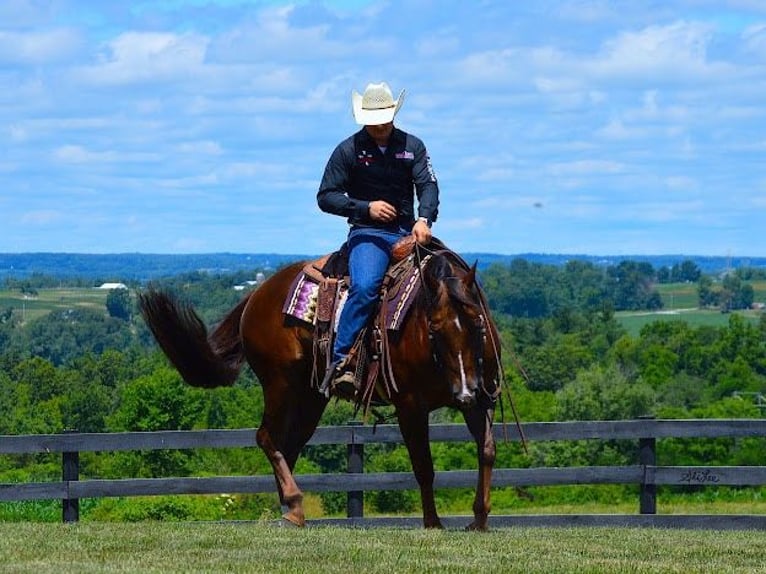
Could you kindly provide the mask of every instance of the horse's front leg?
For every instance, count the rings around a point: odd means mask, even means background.
[[[433,485],[434,479],[434,471],[429,439],[428,412],[417,408],[397,408],[397,416],[401,432],[408,451],[415,476],[420,488],[421,499],[424,523],[424,528],[443,528],[436,510]]]
[[[492,431],[493,409],[488,409],[477,407],[463,413],[467,425],[477,445],[478,461],[478,479],[473,508],[474,520],[466,529],[485,531],[488,527],[488,518],[491,508],[490,492],[492,473],[496,456],[496,447]]]

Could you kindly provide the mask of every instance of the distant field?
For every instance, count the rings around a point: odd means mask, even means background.
[[[662,300],[665,309],[680,309],[696,308],[698,304],[697,287],[696,283],[673,283],[669,284],[659,284],[656,286]]]
[[[692,326],[708,325],[716,327],[722,327],[729,324],[729,318],[732,314],[722,313],[715,309],[697,309],[697,283],[668,283],[657,285],[657,289],[662,299],[663,309],[657,312],[639,311],[629,311],[617,313],[617,318],[631,336],[637,337],[643,326],[656,321],[684,321]],[[766,281],[753,281],[754,301],[766,302]],[[735,313],[754,323],[760,320],[762,311],[736,311]]]
[[[682,320],[694,325],[707,325],[722,326],[727,324],[729,315],[717,311],[697,309],[697,285],[692,283],[657,284],[657,288],[665,308],[659,313],[633,312],[617,313],[617,318],[634,337],[645,324],[658,320]],[[32,320],[52,311],[63,310],[74,307],[87,307],[95,309],[104,309],[108,291],[94,288],[57,288],[38,290],[38,295],[34,296],[25,295],[16,290],[0,290],[0,312],[10,307],[14,310],[14,314],[26,321]],[[766,281],[752,282],[754,288],[756,301],[766,301]],[[750,320],[755,321],[759,320],[759,312],[748,312],[741,313]],[[674,314],[667,313],[675,310]]]
[[[697,287],[696,283],[674,283],[670,284],[658,284],[657,289],[662,299],[664,307],[660,312],[619,312],[615,315],[631,336],[637,337],[643,326],[656,321],[684,321],[693,326],[707,325],[712,326],[727,326],[731,314],[722,313],[718,310],[704,309],[698,309]],[[751,283],[754,289],[754,301],[766,302],[766,281],[755,281]],[[759,321],[762,312],[758,311],[747,310],[734,312],[755,323]]]
[[[662,299],[665,310],[683,309],[696,308],[698,304],[697,289],[697,283],[671,283],[669,284],[660,284],[656,285],[657,289]],[[766,302],[766,281],[753,281],[749,283],[753,286],[754,292],[754,300],[760,302]]]
[[[755,323],[759,321],[761,312],[757,311],[740,311],[728,314],[715,310],[703,310],[694,309],[690,310],[684,310],[652,312],[616,312],[616,318],[625,328],[631,336],[637,337],[643,326],[656,321],[684,321],[693,326],[727,326],[730,316],[736,313],[742,316],[747,320]]]
[[[94,288],[62,288],[60,289],[40,289],[36,296],[23,294],[18,291],[0,290],[0,312],[8,308],[12,308],[15,316],[27,321],[37,318],[52,311],[69,309],[74,307],[100,309],[104,310],[108,291]]]

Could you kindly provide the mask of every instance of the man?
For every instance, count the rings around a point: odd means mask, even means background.
[[[327,392],[331,386],[344,396],[354,395],[354,376],[347,362],[348,355],[358,336],[370,319],[379,298],[379,291],[389,263],[391,246],[402,237],[411,234],[419,244],[428,244],[431,239],[431,226],[438,214],[438,184],[425,146],[420,139],[394,127],[394,118],[403,103],[404,90],[395,101],[388,84],[368,84],[363,95],[352,92],[352,109],[356,123],[365,127],[336,146],[327,164],[317,196],[318,206],[325,212],[346,217],[350,226],[348,237],[350,285],[347,299],[342,310],[332,353],[332,363],[320,388]],[[414,195],[418,198],[417,216],[414,207]]]

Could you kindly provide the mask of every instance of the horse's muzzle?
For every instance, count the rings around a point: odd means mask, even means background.
[[[454,394],[454,400],[457,407],[462,410],[466,410],[475,406],[476,404],[476,396],[475,392],[466,389]]]

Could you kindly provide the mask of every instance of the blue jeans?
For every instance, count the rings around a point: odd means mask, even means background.
[[[353,227],[348,236],[350,286],[346,301],[342,309],[333,350],[332,361],[339,361],[347,356],[361,330],[367,325],[378,301],[380,288],[390,261],[390,252],[392,245],[397,241],[411,232],[402,228],[391,230],[375,228]]]

